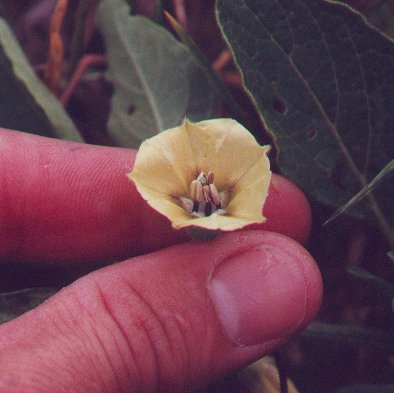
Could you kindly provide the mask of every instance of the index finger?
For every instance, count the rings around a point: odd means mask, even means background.
[[[186,235],[182,232],[172,230],[169,221],[149,207],[142,199],[125,174],[131,170],[136,154],[134,150],[87,145],[36,136],[28,134],[0,129],[0,260],[48,262],[63,263],[118,260],[150,251],[184,240]]]
[[[126,175],[132,168],[136,154],[134,150],[89,145],[57,140],[14,131],[0,129],[0,261],[69,263],[106,262],[123,259],[168,246],[186,239],[185,232],[173,230],[169,221],[151,208],[141,197]],[[268,220],[251,228],[269,230],[286,235],[302,243],[307,240],[311,226],[311,213],[309,203],[300,189],[282,176],[273,174],[263,214]]]

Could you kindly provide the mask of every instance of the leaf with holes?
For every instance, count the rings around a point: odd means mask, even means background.
[[[112,100],[112,109],[109,122],[110,133],[118,145],[129,147],[138,147],[143,140],[169,128],[180,125],[184,117],[195,121],[218,116],[219,99],[202,65],[188,49],[163,28],[143,17],[129,15],[129,9],[123,0],[102,0],[98,13],[99,25],[105,39],[109,64],[108,78],[114,84],[114,94]]]
[[[245,86],[250,93],[266,125],[273,134],[278,151],[278,162],[282,171],[320,201],[336,207],[341,206],[372,179],[394,157],[394,43],[366,23],[362,17],[345,5],[328,1],[304,0],[219,0],[217,4],[217,17],[243,76]],[[378,196],[370,194],[365,198],[385,233],[389,237],[392,208],[393,183],[388,182],[380,187]],[[359,203],[359,212],[365,210],[366,203]]]

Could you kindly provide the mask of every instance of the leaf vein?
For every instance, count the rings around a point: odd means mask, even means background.
[[[147,93],[145,95],[151,109],[154,118],[157,125],[157,131],[165,130],[158,110],[158,106],[155,99],[150,87],[148,83],[145,79],[143,71],[137,61],[133,53],[125,41],[125,35],[121,34],[122,33],[119,29],[119,36],[125,49],[127,54],[129,57],[140,82],[142,86],[142,89]],[[121,26],[119,24],[117,27]]]

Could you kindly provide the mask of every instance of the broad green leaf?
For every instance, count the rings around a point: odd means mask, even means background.
[[[41,135],[77,141],[83,141],[73,123],[57,100],[37,77],[31,67],[4,19],[0,18],[0,103],[0,127],[29,132]]]
[[[278,151],[278,162],[283,173],[294,180],[309,193],[320,201],[336,207],[341,206],[369,182],[394,156],[394,43],[366,23],[364,18],[343,4],[320,0],[218,0],[217,7],[218,20],[241,71],[245,86],[251,95],[268,129],[273,133]],[[367,201],[388,239],[392,236],[388,222],[392,222],[394,184],[387,182],[379,190],[379,195],[368,194],[364,201],[356,207],[360,211],[364,211]]]
[[[109,121],[109,128],[111,135],[117,144],[126,147],[138,147],[143,140],[154,135],[163,130],[179,125],[185,117],[193,121],[201,120],[217,116],[219,101],[213,87],[200,64],[187,48],[162,27],[141,16],[131,16],[127,5],[121,0],[103,0],[98,11],[99,26],[105,38],[109,68],[107,76],[114,86],[114,93],[112,99],[112,108]]]
[[[0,293],[0,324],[8,321],[15,318],[24,313],[34,308],[54,294],[57,290],[50,288],[29,288],[22,290],[4,293]]]

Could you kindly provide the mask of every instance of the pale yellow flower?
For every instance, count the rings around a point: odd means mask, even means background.
[[[252,135],[239,123],[231,119],[214,119],[193,123],[185,120],[181,126],[164,131],[142,143],[138,152],[132,172],[127,175],[135,184],[139,192],[149,205],[169,219],[175,229],[192,226],[214,230],[230,231],[241,228],[249,224],[264,222],[262,208],[267,196],[271,175],[268,154],[269,146],[260,146]]]

